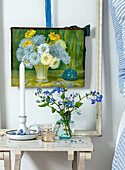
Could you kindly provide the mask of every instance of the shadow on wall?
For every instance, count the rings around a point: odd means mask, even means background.
[[[32,152],[28,152],[27,155],[23,155],[25,156],[25,160],[23,157],[22,164],[22,169],[26,167],[25,166],[27,163],[28,158],[29,160],[28,156],[30,157],[30,161],[32,161],[35,165],[36,166],[32,169],[42,170],[40,169],[47,170],[60,170],[58,169],[63,170],[61,169],[66,170],[72,169],[71,168],[71,161],[68,161],[68,156],[67,152],[34,152],[36,153]]]
[[[5,100],[5,90],[4,85],[5,87],[4,71],[4,45],[3,30],[3,0],[0,0],[0,122],[1,128],[5,128],[6,126],[6,115]]]

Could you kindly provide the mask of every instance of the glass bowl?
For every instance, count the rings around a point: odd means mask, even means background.
[[[59,127],[59,125],[57,124],[52,123],[54,124],[43,124],[39,125],[39,127],[40,133],[42,137],[42,141],[50,142],[55,141],[55,137],[58,131]]]

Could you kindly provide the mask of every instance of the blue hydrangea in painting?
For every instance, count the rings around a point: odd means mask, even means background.
[[[40,57],[41,57],[39,53],[33,52],[32,52],[29,57],[29,60],[32,65],[36,65],[40,64]]]
[[[26,55],[22,57],[22,61],[23,61],[26,68],[32,69],[33,67],[32,63],[31,65],[30,57],[27,55]]]
[[[44,108],[42,107],[47,107],[47,106],[51,109],[52,113],[57,113],[60,115],[61,119],[61,121],[65,122],[69,122],[70,122],[72,114],[74,114],[81,115],[82,113],[80,108],[83,104],[82,100],[86,98],[86,99],[90,100],[91,105],[92,104],[94,104],[97,102],[102,102],[102,100],[103,96],[98,92],[94,91],[89,91],[91,92],[87,93],[83,96],[80,95],[80,93],[71,92],[73,93],[69,94],[69,93],[67,94],[68,89],[71,87],[72,87],[72,83],[69,83],[69,87],[62,87],[64,86],[60,83],[56,83],[58,82],[54,81],[55,86],[51,91],[47,90],[44,91],[40,88],[39,87],[35,93],[35,94],[37,97],[36,103],[37,103],[39,107]],[[69,132],[69,134],[71,134],[70,131],[69,124],[67,123],[67,127]],[[58,93],[58,97],[57,99],[57,95]]]
[[[24,56],[25,52],[23,48],[18,48],[16,52],[17,58],[19,61],[22,61],[22,57]]]
[[[42,35],[35,35],[33,38],[33,42],[35,43],[32,43],[36,46],[40,46],[40,45],[45,43],[46,37],[45,37]]]
[[[25,54],[34,52],[35,51],[35,47],[31,45],[29,45],[25,47],[24,50]]]

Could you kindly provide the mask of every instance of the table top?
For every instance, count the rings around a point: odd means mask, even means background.
[[[33,140],[23,141],[18,141],[7,139],[9,138],[5,135],[2,135],[0,141],[0,151],[13,151],[17,150],[22,151],[83,151],[90,152],[94,151],[94,148],[92,143],[90,137],[85,137],[75,136],[68,140],[60,140],[57,136],[55,142],[44,142],[41,140],[41,136],[38,136],[37,139]]]

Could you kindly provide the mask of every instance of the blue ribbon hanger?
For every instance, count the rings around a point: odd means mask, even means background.
[[[51,27],[51,0],[45,0],[45,6],[46,20],[46,27]]]

